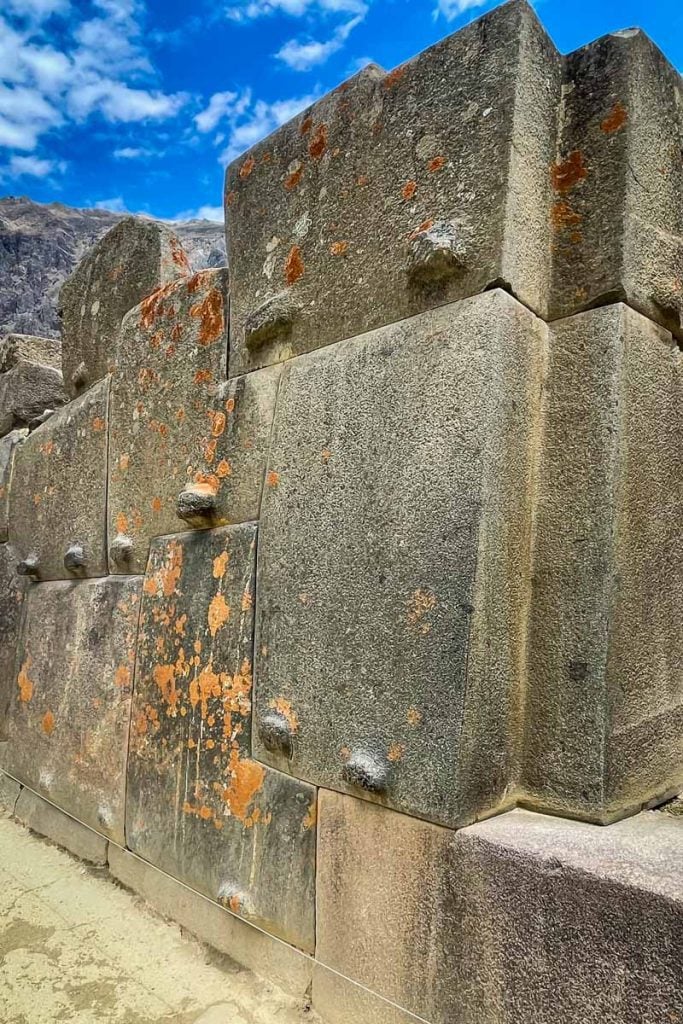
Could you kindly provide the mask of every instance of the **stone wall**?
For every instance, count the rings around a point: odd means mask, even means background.
[[[562,58],[525,2],[513,0],[389,74],[371,65],[236,161],[226,175],[229,268],[191,274],[178,239],[157,225],[125,220],[97,245],[62,290],[64,386],[49,342],[14,337],[5,344],[0,382],[1,555],[0,752],[5,803],[25,822],[114,874],[201,937],[303,997],[328,1024],[582,1024],[683,1023],[683,819],[658,809],[683,788],[683,248],[683,93],[679,76],[640,31],[619,32]]]

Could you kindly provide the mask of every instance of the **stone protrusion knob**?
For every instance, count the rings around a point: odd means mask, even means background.
[[[73,543],[68,548],[64,556],[63,563],[66,570],[73,573],[78,573],[85,569],[86,565],[86,560],[85,551],[82,545],[78,543]]]
[[[214,519],[217,509],[217,498],[215,492],[206,484],[197,484],[186,488],[178,496],[176,509],[178,517],[191,525],[199,527],[204,527]]]
[[[71,374],[70,382],[76,392],[80,392],[84,390],[88,382],[87,368],[84,362],[82,360]]]
[[[35,579],[37,579],[39,574],[39,565],[38,556],[31,554],[17,564],[16,569],[17,574]]]
[[[260,718],[258,726],[259,735],[266,749],[273,753],[283,754],[288,758],[292,758],[293,748],[293,730],[286,716],[281,712],[274,710],[266,713]]]
[[[437,221],[428,228],[415,234],[410,243],[408,262],[408,271],[411,278],[416,282],[425,284],[442,282],[462,272],[466,267],[468,255],[468,230],[464,225],[454,221]]]
[[[299,304],[289,291],[283,291],[267,299],[247,317],[245,324],[245,341],[248,349],[255,349],[289,333],[300,310]]]
[[[115,536],[110,545],[109,551],[112,562],[118,566],[126,565],[129,561],[133,550],[133,541],[128,535],[120,533]]]
[[[345,782],[358,787],[370,793],[382,793],[388,788],[390,777],[390,764],[386,759],[368,751],[359,750],[352,751],[342,769],[342,776]]]

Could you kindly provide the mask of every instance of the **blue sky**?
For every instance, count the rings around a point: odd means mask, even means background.
[[[220,219],[224,164],[370,60],[390,69],[496,5],[495,0],[134,0],[3,0],[0,15],[0,194],[26,195],[43,202],[55,200],[76,206],[99,206],[169,218],[196,216]],[[683,5],[680,0],[537,0],[537,11],[560,49],[565,53],[609,31],[638,25],[646,30],[678,68],[683,70]]]

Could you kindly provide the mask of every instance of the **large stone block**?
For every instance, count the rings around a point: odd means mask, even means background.
[[[0,439],[0,542],[6,542],[8,538],[9,498],[14,460],[15,448],[28,434],[28,429],[14,431]]]
[[[526,703],[526,765],[522,781],[531,805],[605,822],[680,789],[683,778],[683,637],[679,622],[683,591],[683,550],[679,528],[683,517],[683,372],[680,351],[669,333],[619,303],[552,324],[535,522],[535,567],[529,631],[528,680]]]
[[[68,850],[77,857],[97,865],[106,865],[107,861],[108,840],[102,835],[94,831],[60,810],[28,789],[23,787],[17,799],[14,812],[15,817],[29,828]]]
[[[137,625],[142,579],[111,577],[80,582],[60,581],[33,585],[28,593],[9,718],[9,739],[3,755],[3,767],[13,776],[86,825],[123,843],[125,772]]]
[[[623,300],[683,337],[683,206],[679,200],[683,189],[683,166],[680,156],[683,139],[683,89],[680,75],[641,31],[630,30],[609,35],[569,55],[564,62],[563,102],[557,161],[552,169],[553,279],[550,313],[553,318],[605,303]]]
[[[80,263],[62,287],[59,300],[62,325],[62,352],[64,379],[72,397],[101,379],[112,370],[116,361],[116,339],[123,316],[157,288],[181,276],[189,276],[189,265],[181,243],[169,229],[157,223],[130,217],[121,221],[100,240]]]
[[[670,1024],[683,1003],[683,969],[679,957],[683,933],[683,822],[650,812],[606,828],[516,810],[455,833],[345,796],[322,791],[320,795],[317,957],[321,963],[433,1024],[537,1024],[627,1024],[636,1020],[656,1024]],[[333,998],[345,986],[319,986],[314,976],[314,1005],[331,1024],[342,1024],[344,1003]],[[395,1009],[368,1017],[379,1022],[403,1019]]]
[[[159,290],[124,319],[119,345],[120,363],[112,381],[109,501],[110,564],[113,572],[144,571],[151,538],[179,530],[179,515],[192,525],[213,526],[257,519],[280,368],[276,367],[226,383],[228,278],[226,270],[211,270]]]
[[[415,815],[452,825],[465,823],[510,801],[521,712],[522,660],[530,569],[530,490],[545,347],[545,326],[504,292],[496,291],[418,316],[291,362],[284,368],[276,414],[259,543],[256,664],[257,757],[303,779],[383,802]]]
[[[226,180],[226,222],[231,281],[231,375],[316,348],[474,293],[502,281],[531,308],[542,308],[548,297],[550,166],[554,158],[561,61],[527,3],[514,0],[388,74],[372,65],[314,105],[231,165]]]
[[[107,558],[105,541],[108,401],[109,379],[101,382],[57,413],[31,434],[16,452],[14,471],[15,483],[10,492],[10,538],[22,554],[24,572],[40,580],[107,575]]]
[[[315,789],[250,759],[253,620],[256,526],[244,525],[161,538],[152,543],[141,615],[128,778],[127,843],[131,850],[248,920],[303,949],[314,949]]]
[[[53,410],[64,404],[68,400],[63,385],[62,376],[59,370],[21,358],[7,372],[0,374],[0,437],[15,429],[27,427],[48,410]]]
[[[0,371],[5,372],[9,370],[18,363],[25,360],[53,368],[61,373],[61,344],[58,339],[16,334],[8,334],[0,339]]]
[[[23,607],[27,590],[29,585],[27,579],[16,574],[16,566],[19,560],[19,554],[12,545],[4,543],[0,545],[0,742],[7,738],[7,714],[13,690],[16,684],[16,663],[17,651]]]

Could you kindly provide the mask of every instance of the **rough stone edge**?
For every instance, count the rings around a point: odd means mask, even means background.
[[[45,837],[86,862],[99,866],[106,866],[108,840],[88,827],[46,801],[26,787],[21,787],[14,809],[13,816],[20,822],[33,831]]]
[[[133,854],[109,842],[108,859],[110,874],[119,882],[139,895],[161,915],[174,921],[197,938],[230,957],[241,965],[273,983],[292,996],[303,997],[307,995],[312,983],[313,961],[310,956],[233,915],[207,898]]]
[[[15,810],[22,788],[21,784],[9,776],[4,772],[0,770],[0,817],[14,817]],[[2,744],[0,744],[1,750]]]

